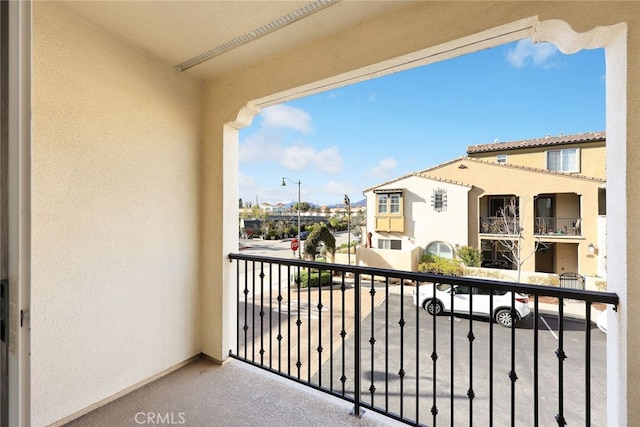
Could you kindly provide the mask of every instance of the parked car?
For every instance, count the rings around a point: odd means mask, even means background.
[[[513,306],[511,305],[512,297],[512,291],[494,290],[491,298],[490,290],[457,285],[435,284],[435,297],[433,293],[434,284],[424,284],[413,291],[413,299],[415,304],[423,308],[432,315],[437,315],[445,311],[464,314],[469,314],[470,303],[472,300],[472,314],[489,317],[504,327],[511,327],[515,313],[516,323],[530,314],[528,296],[516,293]],[[490,311],[490,301],[493,297],[493,312]]]
[[[308,236],[309,232],[305,231],[302,231],[298,237],[299,240],[302,241],[306,240]]]

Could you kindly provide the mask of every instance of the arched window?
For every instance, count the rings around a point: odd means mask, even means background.
[[[427,245],[426,250],[427,253],[444,258],[453,259],[454,255],[453,247],[449,244],[444,242],[439,241],[435,241]]]

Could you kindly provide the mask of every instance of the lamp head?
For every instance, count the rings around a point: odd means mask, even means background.
[[[286,186],[286,183],[284,178],[283,176],[281,186]]]

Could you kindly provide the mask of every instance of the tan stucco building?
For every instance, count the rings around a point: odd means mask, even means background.
[[[372,250],[379,252],[377,259],[403,259],[401,255],[387,250],[413,251],[418,246],[425,252],[453,258],[456,246],[471,246],[483,251],[484,266],[517,269],[519,264],[522,271],[549,273],[578,273],[584,276],[606,277],[605,183],[604,174],[604,133],[598,133],[471,146],[467,152],[470,157],[456,159],[366,190],[368,205],[367,229],[373,234]],[[513,198],[518,211],[517,217],[508,219],[505,209]],[[505,242],[519,242],[519,251],[505,247]],[[553,163],[557,156],[562,154],[570,159]],[[378,267],[397,267],[388,262]],[[416,253],[404,254],[416,258]],[[364,258],[368,251],[361,251]],[[394,196],[398,201],[393,205]]]
[[[633,357],[640,352],[640,310],[640,289],[633,279],[639,276],[640,229],[633,216],[640,208],[640,84],[640,4],[636,2],[363,2],[347,0],[333,3],[279,2],[56,2],[4,1],[0,9],[2,54],[2,211],[2,253],[0,267],[8,292],[6,340],[2,342],[3,390],[0,415],[12,426],[40,426],[71,419],[182,364],[200,353],[223,362],[235,340],[234,267],[226,256],[238,249],[238,133],[262,108],[329,89],[526,38],[555,43],[565,54],[588,48],[604,48],[606,60],[607,199],[620,207],[607,213],[608,290],[619,295],[620,305],[610,319],[607,340],[607,425],[640,425],[640,368]],[[492,165],[469,161],[470,171]],[[305,7],[303,15],[291,13]]]
[[[476,211],[480,219],[476,243],[483,248],[490,259],[496,259],[496,245],[492,245],[500,236],[491,237],[492,231],[490,225],[495,220],[495,212],[512,196],[517,196],[520,204],[520,224],[523,228],[524,257],[536,249],[535,255],[524,262],[523,268],[533,271],[560,274],[570,272],[602,278],[606,278],[606,137],[605,132],[586,132],[581,134],[549,136],[528,140],[476,145],[467,148],[467,156],[482,160],[497,167],[486,167],[476,163],[472,169],[478,169],[480,173],[476,174],[466,168],[458,171],[461,175],[473,176],[481,189]],[[441,169],[439,173],[452,174],[450,169],[446,173]]]
[[[598,276],[598,255],[603,255],[597,246],[599,231],[598,199],[600,191],[605,183],[602,179],[551,172],[545,170],[468,158],[463,158],[426,170],[420,174],[458,180],[474,184],[469,195],[468,223],[469,231],[469,245],[481,249],[485,260],[501,261],[505,259],[503,246],[500,242],[505,240],[504,234],[514,230],[503,230],[501,224],[503,217],[500,212],[514,197],[519,211],[517,225],[521,227],[521,255],[523,271],[554,273],[574,272],[591,276]]]

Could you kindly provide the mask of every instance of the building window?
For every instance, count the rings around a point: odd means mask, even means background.
[[[379,189],[373,191],[376,195],[375,204],[375,221],[374,230],[380,232],[404,232],[403,199],[403,189]]]
[[[498,154],[496,159],[497,163],[501,164],[505,164],[507,161],[507,154]]]
[[[575,148],[570,149],[566,149],[547,151],[547,169],[552,171],[572,173],[576,173],[580,171],[579,149]]]
[[[431,204],[433,208],[436,212],[441,212],[446,211],[447,203],[447,195],[445,189],[437,188],[439,189],[434,189],[432,197]]]
[[[385,193],[377,193],[377,214],[384,214],[397,215],[402,213],[402,194],[399,192],[389,192]]]
[[[397,194],[390,194],[389,199],[390,213],[395,214],[401,213],[400,212],[400,194],[395,193]]]
[[[378,213],[381,214],[386,214],[388,211],[388,198],[389,198],[387,194],[379,194],[378,197]]]
[[[402,248],[401,240],[395,239],[378,239],[378,249],[382,249],[401,250]]]
[[[444,258],[453,259],[454,252],[452,246],[444,242],[438,241],[430,243],[426,248],[426,251],[428,254],[438,256]]]

